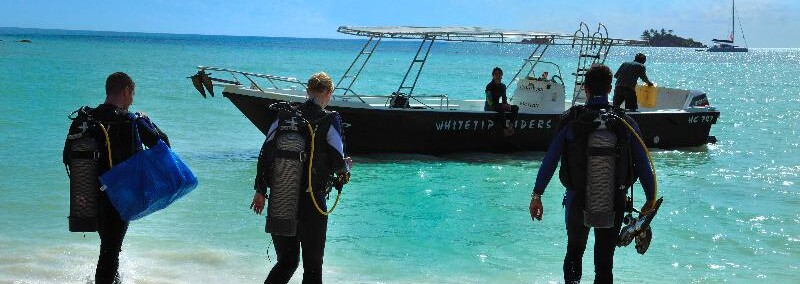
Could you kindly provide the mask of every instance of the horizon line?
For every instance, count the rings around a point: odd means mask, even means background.
[[[135,31],[123,31],[101,30],[88,30],[78,29],[56,28],[23,27],[4,27],[0,26],[0,29],[38,30],[43,31],[55,31],[78,32],[105,33],[134,34],[166,35],[191,36],[208,36],[231,37],[279,38],[298,39],[311,39],[334,40],[358,40],[358,38],[340,37],[313,37],[291,36],[280,36],[258,35],[241,35],[219,34],[186,33],[151,32]],[[764,49],[800,49],[800,47],[749,47],[747,48]],[[392,40],[392,38],[384,38],[387,40]],[[658,48],[654,46],[648,46],[646,47]],[[689,47],[676,47],[679,48],[691,48]],[[401,39],[397,41],[406,41]]]
[[[152,32],[132,31],[123,31],[101,30],[65,29],[67,28],[43,28],[21,27],[8,27],[0,26],[0,29],[10,29],[31,30],[54,31],[81,32],[104,33],[136,34],[166,35],[176,35],[199,36],[211,36],[234,37],[252,37],[275,38],[284,38],[307,39],[352,39],[343,37],[339,38],[334,37],[328,38],[321,37],[279,36],[255,35],[240,35],[218,34],[185,33]]]

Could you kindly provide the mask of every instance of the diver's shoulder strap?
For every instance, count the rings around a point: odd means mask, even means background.
[[[574,120],[578,117],[585,111],[585,107],[582,105],[577,105],[570,108],[563,113],[562,113],[560,122],[559,123],[557,128],[557,131],[565,127]]]
[[[328,130],[331,126],[334,121],[334,118],[339,114],[334,111],[330,111],[323,109],[324,115],[316,119],[307,122],[313,127],[315,131],[315,135],[321,134],[326,135]]]

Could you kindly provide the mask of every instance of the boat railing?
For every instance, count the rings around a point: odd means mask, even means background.
[[[361,101],[361,102],[366,103],[366,101],[359,95],[349,87],[334,87],[334,94],[336,90],[341,90],[343,91],[342,95],[333,95],[333,98],[339,100],[345,101],[349,101],[350,98],[354,97]]]
[[[436,99],[439,99],[439,109],[449,109],[450,105],[449,98],[446,94],[441,94],[439,95],[415,95],[410,98],[412,98],[424,106],[431,109],[435,108],[433,107],[432,107],[420,100],[420,98],[427,100],[432,100],[435,102]]]
[[[285,90],[277,84],[282,83],[289,84],[293,91],[298,84],[304,92],[307,88],[307,84],[293,77],[288,77],[248,72],[225,68],[206,66],[197,66],[198,70],[206,73],[211,81],[224,84],[244,86],[243,82],[250,82],[249,88],[263,92],[266,90]],[[438,99],[438,109],[446,109],[450,107],[449,97],[445,94],[438,94],[436,95],[416,95],[409,97],[427,108],[436,109],[437,107],[435,103]],[[395,95],[375,95],[365,96],[356,94],[352,89],[339,87],[334,90],[340,90],[347,89],[348,92],[342,95],[333,95],[334,100],[348,101],[354,97],[363,103],[367,103],[366,99],[386,98],[385,105],[388,106],[389,100]],[[214,71],[227,73],[233,80],[211,77],[212,73],[207,73],[207,71]],[[260,85],[257,79],[268,83],[267,88]]]
[[[450,103],[449,96],[445,94],[435,94],[433,95],[415,95],[409,98],[414,100],[426,108],[431,109],[448,109],[452,106]],[[369,104],[372,101],[376,102],[383,101],[384,106],[388,107],[390,105],[391,99],[396,97],[396,95],[359,95],[354,97],[362,102]],[[334,100],[348,101],[353,99],[354,95],[334,95]],[[438,106],[435,104],[438,103]]]
[[[304,90],[307,88],[306,83],[292,77],[287,77],[247,72],[224,68],[205,66],[199,66],[197,67],[201,72],[210,71],[216,71],[228,73],[234,80],[228,80],[219,78],[209,77],[210,81],[228,84],[239,85],[243,85],[242,82],[237,75],[241,76],[251,84],[251,89],[256,89],[263,92],[265,88],[263,88],[256,82],[255,78],[264,79],[272,86],[265,89],[274,89],[278,90],[281,89],[276,82],[286,83],[292,85],[300,85]],[[211,72],[206,74],[211,75]]]

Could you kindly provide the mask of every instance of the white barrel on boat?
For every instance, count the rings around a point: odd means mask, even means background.
[[[564,111],[565,103],[565,94],[563,85],[551,80],[547,80],[527,78],[520,78],[517,83],[513,96],[513,104],[519,106],[520,112],[533,113],[559,113]]]

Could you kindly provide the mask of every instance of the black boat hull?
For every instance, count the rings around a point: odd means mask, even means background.
[[[545,151],[553,137],[560,121],[560,114],[534,114],[520,113],[515,123],[515,133],[510,136],[503,135],[500,115],[494,112],[411,109],[356,108],[329,106],[328,109],[338,111],[342,117],[348,153],[365,153],[388,152],[434,154],[458,152],[490,152]],[[638,123],[643,134],[642,138],[648,146],[662,149],[699,146],[708,143],[711,125],[715,123],[720,114],[717,110],[703,112],[662,112],[630,113],[631,117]],[[275,115],[268,110],[268,106],[280,100],[225,92],[223,93],[261,132],[266,133]]]

